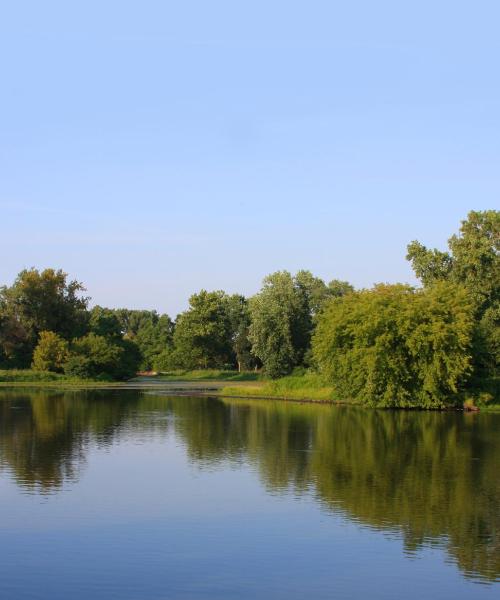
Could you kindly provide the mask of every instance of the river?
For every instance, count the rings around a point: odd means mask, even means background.
[[[174,397],[160,390],[44,391],[5,389],[0,390],[0,597],[8,600],[57,599],[288,599],[481,599],[498,598],[500,584],[500,414],[378,411],[350,407],[190,396]]]

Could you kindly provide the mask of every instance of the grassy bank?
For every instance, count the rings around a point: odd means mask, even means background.
[[[203,369],[198,370],[178,370],[167,372],[163,372],[156,377],[157,380],[174,381],[232,381],[236,382],[243,381],[256,381],[260,379],[260,374],[254,371],[240,372],[233,370]]]
[[[325,402],[341,402],[335,395],[333,388],[327,385],[318,375],[311,373],[298,375],[292,375],[275,380],[262,381],[247,385],[243,385],[235,387],[227,386],[220,391],[220,394],[226,396],[264,398],[269,398]]]
[[[0,387],[23,386],[49,387],[60,386],[69,387],[73,386],[84,387],[96,387],[116,385],[116,382],[99,380],[83,379],[62,374],[45,371],[36,371],[28,369],[12,369],[8,370],[0,370]]]
[[[219,395],[228,397],[271,398],[286,400],[297,400],[351,404],[357,404],[356,402],[338,398],[335,394],[333,387],[328,385],[318,374],[307,373],[292,375],[275,380],[263,380],[252,383],[235,386],[225,386],[220,390]],[[499,390],[500,384],[499,380],[487,380],[480,389],[464,397],[469,400],[471,406],[476,406],[483,411],[500,411],[500,395]]]

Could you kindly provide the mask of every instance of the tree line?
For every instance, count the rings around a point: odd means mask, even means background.
[[[407,257],[423,286],[417,288],[403,284],[378,284],[371,289],[355,290],[349,282],[334,280],[328,283],[304,270],[294,274],[282,270],[265,277],[261,290],[251,298],[219,291],[201,291],[190,296],[188,309],[174,319],[151,311],[90,307],[82,283],[69,280],[61,270],[23,270],[11,286],[0,288],[0,365],[6,368],[28,368],[58,371],[81,377],[101,377],[126,378],[139,369],[163,370],[209,368],[261,369],[270,378],[282,377],[300,366],[317,372],[334,388],[338,396],[377,406],[441,407],[458,400],[468,390],[497,389],[500,348],[500,211],[471,211],[458,232],[449,239],[447,252],[427,248],[416,240],[408,245]]]

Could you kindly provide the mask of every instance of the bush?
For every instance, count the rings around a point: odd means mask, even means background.
[[[84,355],[72,353],[68,357],[66,361],[64,366],[64,370],[65,374],[73,377],[84,378],[92,378],[94,373],[90,359]]]
[[[38,344],[35,349],[33,356],[32,368],[36,371],[42,371],[63,372],[63,367],[68,355],[68,342],[52,331],[41,331]]]
[[[136,373],[140,360],[140,354],[134,342],[121,340],[117,341],[91,333],[86,336],[74,341],[71,348],[71,352],[65,364],[64,369],[66,374],[79,377],[113,379],[124,379],[132,376]]]

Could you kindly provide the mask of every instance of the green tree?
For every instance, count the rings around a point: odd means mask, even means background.
[[[120,338],[122,337],[122,327],[119,319],[115,311],[110,309],[99,306],[94,306],[90,312],[89,321],[89,331],[97,336]]]
[[[56,333],[49,331],[41,331],[38,344],[34,350],[32,368],[38,371],[48,371],[61,372],[68,356],[68,342]]]
[[[237,294],[227,297],[227,307],[231,331],[231,337],[233,353],[238,367],[238,371],[250,370],[258,364],[251,352],[251,343],[249,337],[249,329],[251,321],[249,306],[248,300],[244,296]]]
[[[173,323],[167,314],[159,315],[153,312],[152,319],[144,321],[138,329],[136,335],[130,338],[136,343],[141,353],[141,369],[150,369],[153,367],[155,360],[162,352],[172,348],[173,340]]]
[[[29,362],[31,354],[31,349],[28,343],[27,332],[15,317],[4,312],[0,303],[0,365],[5,368],[15,368],[21,366],[26,366]]]
[[[146,370],[152,368],[157,361],[159,355],[171,349],[173,341],[173,334],[174,324],[168,315],[164,314],[159,315],[156,311],[142,310],[116,309],[112,311],[120,323],[120,329],[123,334],[124,338],[132,341],[136,343],[141,353],[141,369]]]
[[[310,305],[310,296],[304,283],[305,276],[301,275],[298,282],[288,271],[281,271],[270,275],[265,278],[260,292],[250,300],[251,325],[249,331],[249,338],[252,343],[252,352],[262,363],[266,374],[272,378],[278,377],[289,373],[296,365],[300,365],[309,346],[312,327],[312,317]]]
[[[450,252],[444,252],[434,249],[429,249],[414,240],[408,247],[407,259],[411,262],[416,274],[425,286],[431,285],[437,281],[448,280],[465,285],[469,290],[476,303],[480,315],[490,306],[500,300],[500,211],[489,210],[480,212],[470,211],[467,220],[462,222],[460,232],[449,239],[448,244]]]
[[[416,290],[404,285],[380,285],[371,290],[352,293],[331,302],[320,315],[313,341],[313,354],[320,371],[333,386],[340,398],[352,399],[371,406],[439,408],[459,399],[458,393],[470,374],[471,366],[470,348],[473,325],[473,311],[466,288],[447,282],[440,282],[425,290]]]
[[[80,295],[86,289],[77,281],[68,281],[67,276],[62,270],[46,269],[42,271],[33,268],[20,272],[12,286],[0,288],[0,309],[2,313],[3,322],[7,324],[7,331],[15,331],[20,345],[17,350],[17,355],[22,363],[15,366],[29,366],[34,348],[42,331],[52,331],[67,340],[84,333],[86,326],[88,299]],[[4,353],[8,352],[9,340],[5,340],[6,330],[4,325],[2,337]]]
[[[343,296],[348,293],[350,293],[355,290],[352,285],[346,281],[336,280],[329,281],[328,286],[321,278],[315,277],[310,271],[304,270],[300,270],[295,276],[294,280],[296,285],[305,296],[310,315],[314,318],[321,310],[329,299]]]
[[[192,295],[189,300],[189,309],[178,316],[173,336],[175,361],[180,368],[218,368],[234,363],[234,358],[232,344],[232,331],[228,308],[228,296],[222,291],[210,292],[203,290],[196,294]]]
[[[444,252],[434,249],[429,249],[414,240],[408,247],[407,259],[411,261],[414,271],[426,287],[432,286],[438,281],[448,280],[464,285],[467,289],[475,307],[475,325],[473,349],[473,359],[474,377],[471,382],[475,388],[491,387],[486,379],[498,377],[499,368],[500,310],[500,211],[489,210],[480,212],[470,211],[467,220],[462,222],[459,233],[451,237],[448,242],[449,252]],[[495,394],[495,386],[491,390]]]
[[[335,279],[329,282],[328,287],[329,297],[336,298],[345,296],[347,294],[354,292],[354,287],[349,282]]]

